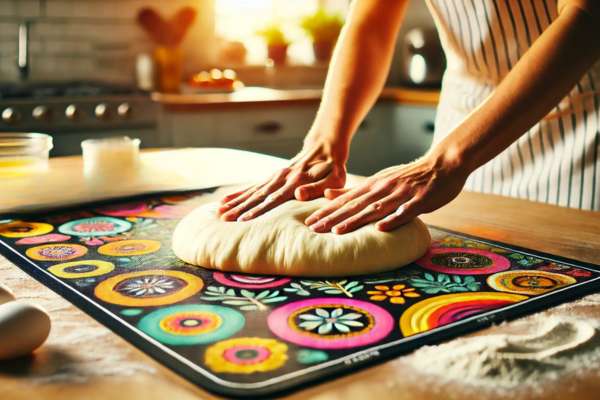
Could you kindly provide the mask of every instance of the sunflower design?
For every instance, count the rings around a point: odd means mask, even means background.
[[[353,330],[361,330],[365,327],[365,323],[359,320],[364,315],[354,312],[348,312],[342,308],[336,308],[332,310],[328,310],[324,308],[317,308],[310,312],[300,314],[298,318],[301,322],[297,325],[307,331],[315,331],[320,335],[326,335],[332,333],[349,333]]]
[[[242,337],[221,341],[207,348],[205,355],[205,363],[213,372],[224,373],[249,374],[257,372],[265,372],[277,369],[284,365],[288,358],[287,353],[288,348],[286,344],[273,339],[268,339],[253,337]]]
[[[127,295],[137,297],[141,296],[144,297],[148,297],[167,294],[165,293],[172,291],[183,284],[170,277],[156,276],[144,276],[142,277],[125,282],[119,289],[119,291]]]
[[[420,294],[416,293],[416,289],[407,287],[405,284],[397,284],[392,286],[382,285],[376,285],[374,290],[366,292],[370,295],[370,300],[377,301],[384,301],[389,300],[390,303],[395,304],[403,304],[406,302],[406,298],[411,298],[420,297]]]

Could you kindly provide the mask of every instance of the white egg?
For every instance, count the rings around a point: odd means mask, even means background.
[[[1,283],[0,284],[0,304],[2,304],[6,303],[15,299],[15,297],[11,290],[6,286]]]
[[[0,305],[0,360],[5,359],[10,359],[22,356],[28,355],[44,343],[48,336],[50,331],[50,319],[48,314],[41,307],[23,302],[17,301],[12,301]]]

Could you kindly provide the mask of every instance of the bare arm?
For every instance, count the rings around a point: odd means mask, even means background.
[[[251,219],[294,197],[299,200],[309,200],[322,196],[326,188],[343,188],[345,181],[345,166],[348,156],[350,141],[357,127],[375,101],[383,86],[391,63],[398,31],[409,0],[356,0],[353,4],[335,50],[327,76],[323,98],[312,126],[305,139],[303,149],[292,161],[290,167],[278,172],[268,181],[224,198],[220,210],[223,219],[230,221]]]
[[[379,220],[377,227],[382,230],[391,230],[422,213],[430,212],[449,202],[461,191],[468,174],[500,153],[550,111],[569,91],[600,56],[600,2],[596,0],[564,0],[559,3],[559,16],[543,33],[523,56],[488,99],[475,110],[443,140],[435,146],[422,158],[408,165],[389,168],[368,179],[364,184],[350,191],[334,190],[329,197],[337,196],[336,200],[327,207],[315,213],[305,221],[316,231],[343,233],[351,231],[367,223]]]

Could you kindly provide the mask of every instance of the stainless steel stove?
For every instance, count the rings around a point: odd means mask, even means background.
[[[140,138],[143,146],[158,146],[159,142],[156,130],[157,120],[157,108],[150,98],[149,94],[129,86],[95,81],[74,81],[70,82],[18,83],[0,84],[0,131],[11,132],[39,132],[51,134],[54,140],[52,155],[66,155],[81,153],[80,142],[85,139],[125,135]]]

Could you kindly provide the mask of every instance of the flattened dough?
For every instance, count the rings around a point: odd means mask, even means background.
[[[217,216],[217,203],[211,203],[199,207],[182,219],[176,228],[173,237],[173,250],[178,257],[188,263],[218,270],[254,274],[300,276],[344,276],[376,273],[398,268],[416,260],[425,253],[430,243],[430,235],[425,225],[418,218],[392,232],[387,233],[377,230],[373,223],[350,233],[339,235],[331,233],[314,233],[302,222],[313,212],[329,201],[322,198],[307,202],[289,201],[250,221],[244,222],[223,222]]]

